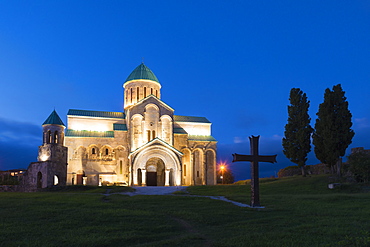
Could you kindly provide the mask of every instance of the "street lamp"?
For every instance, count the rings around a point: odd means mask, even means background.
[[[225,166],[223,165],[220,166],[221,172],[222,185],[223,183],[224,185],[224,172]]]

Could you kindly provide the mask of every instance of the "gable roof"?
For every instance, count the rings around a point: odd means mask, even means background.
[[[189,135],[188,138],[189,141],[204,141],[217,142],[215,138],[211,136],[194,135]]]
[[[126,124],[122,124],[114,123],[113,126],[113,130],[116,131],[127,131],[128,129],[127,130],[127,126]]]
[[[140,65],[135,68],[127,78],[125,81],[126,82],[133,80],[138,80],[142,79],[151,80],[159,83],[159,81],[152,71],[143,63],[140,64]]]
[[[114,112],[100,111],[82,110],[74,109],[70,109],[67,114],[69,116],[83,116],[90,117],[109,118],[114,118],[123,119],[125,118],[125,114],[122,112]]]
[[[52,124],[65,126],[58,114],[57,114],[55,110],[54,110],[44,122],[42,125]]]
[[[79,130],[80,131],[75,130],[67,129],[65,135],[67,137],[87,137],[110,138],[114,138],[114,131],[97,131]]]
[[[184,116],[174,115],[173,118],[174,116],[174,121],[177,122],[190,122],[207,123],[211,123],[207,118],[203,117],[188,116]]]
[[[173,133],[176,134],[189,134],[181,127],[175,127],[177,128],[173,128]]]

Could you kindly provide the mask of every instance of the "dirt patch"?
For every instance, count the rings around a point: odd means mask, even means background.
[[[193,226],[187,221],[176,217],[171,216],[170,218],[175,221],[183,228],[189,233],[195,236],[196,236],[197,239],[204,241],[204,245],[203,246],[207,247],[211,247],[212,245],[212,243],[210,239],[208,238]]]

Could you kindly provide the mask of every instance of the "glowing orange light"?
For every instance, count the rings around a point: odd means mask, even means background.
[[[227,170],[227,163],[224,161],[220,161],[218,165],[219,170],[224,171],[222,170]]]
[[[227,163],[225,161],[221,161],[218,166],[219,170],[221,174],[220,175],[220,179],[222,180],[222,184],[224,184],[224,174],[227,169]]]

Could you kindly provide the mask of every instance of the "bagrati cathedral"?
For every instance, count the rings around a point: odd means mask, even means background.
[[[113,184],[135,186],[169,186],[192,185],[216,185],[216,156],[217,142],[211,135],[211,122],[204,117],[174,115],[174,109],[161,100],[161,85],[155,75],[146,65],[142,63],[132,71],[123,84],[124,92],[124,110],[120,112],[97,111],[70,109],[67,115],[67,130],[55,110],[43,124],[44,136],[43,146],[39,148],[39,163],[47,160],[50,155],[43,147],[49,145],[64,146],[68,148],[66,162],[62,162],[66,168],[66,185],[100,185]]]

